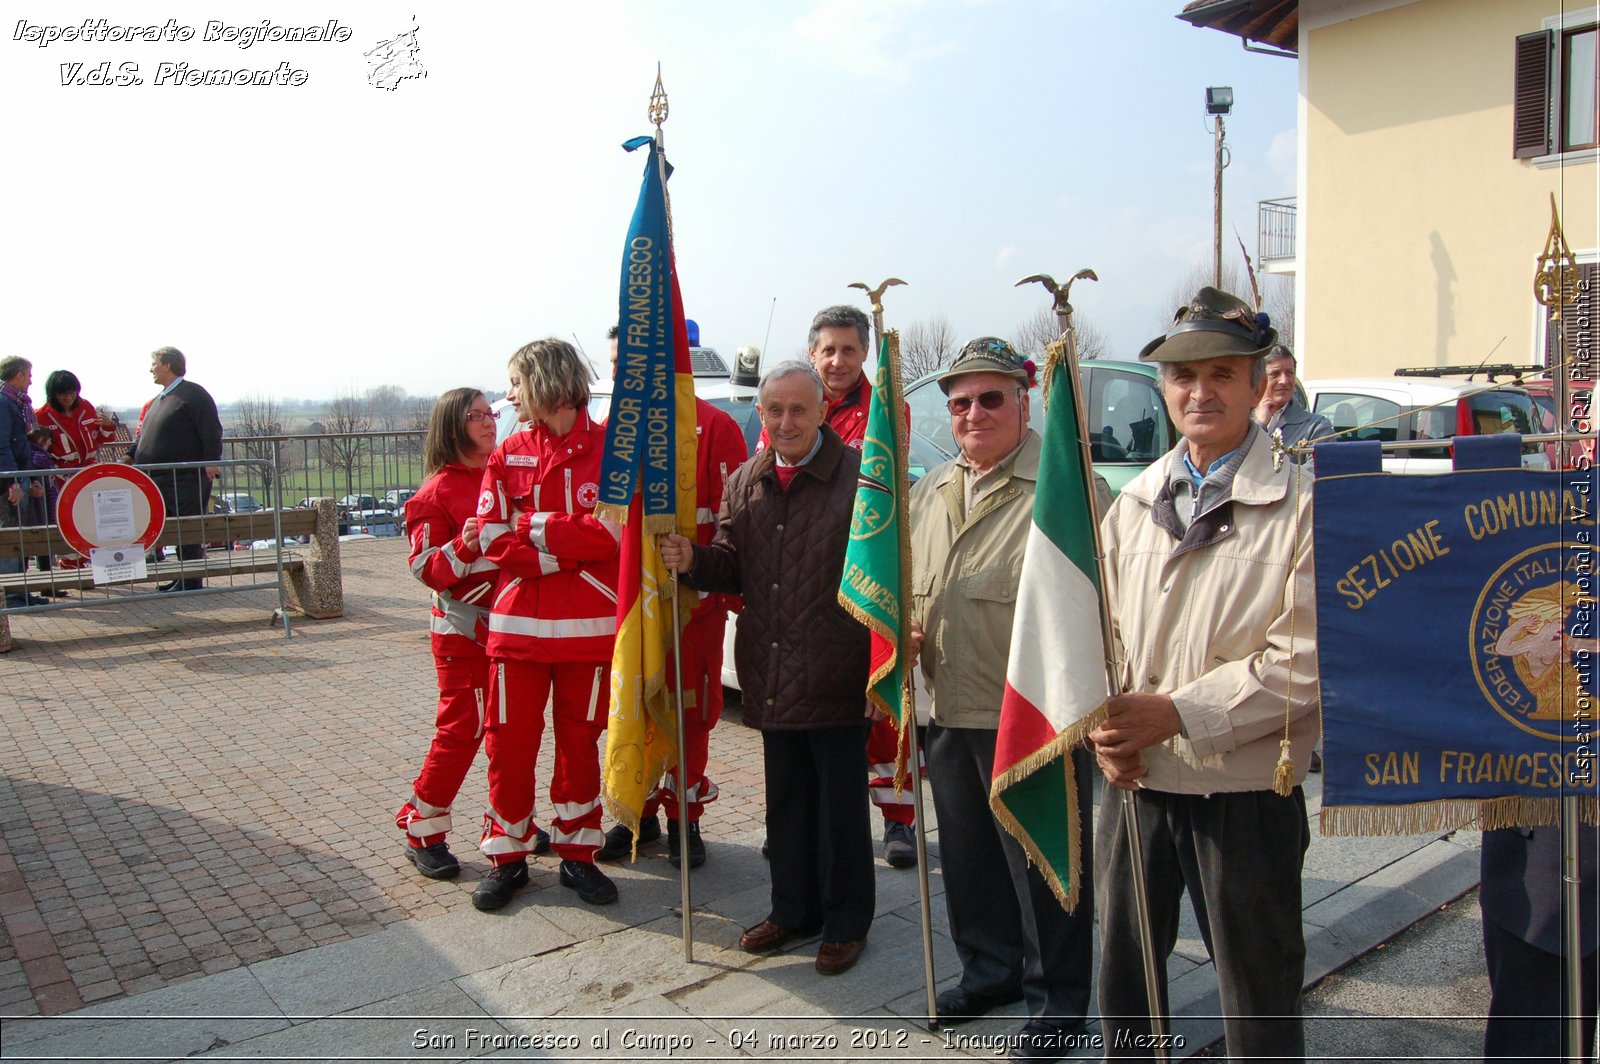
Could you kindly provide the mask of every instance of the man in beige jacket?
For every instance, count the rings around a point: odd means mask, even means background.
[[[1062,1035],[1081,1029],[1089,1006],[1093,952],[1093,894],[1086,888],[1075,912],[1067,914],[1014,838],[1000,827],[987,803],[1017,588],[1031,520],[1040,461],[1040,437],[1028,426],[1031,374],[1010,343],[986,336],[967,343],[938,384],[946,392],[959,457],[928,472],[911,494],[914,632],[927,634],[920,660],[933,701],[925,751],[940,832],[946,908],[962,971],[958,985],[939,994],[936,1008],[941,1026],[955,1025],[1011,1002],[1025,999],[1030,1019],[1015,1040],[1014,1059],[1055,1060],[1071,1047]],[[1080,839],[1091,840],[1090,755],[1080,749],[1078,760]]]
[[[1218,976],[1229,1056],[1283,1060],[1304,1056],[1300,1013],[1305,951],[1301,923],[1301,867],[1309,836],[1302,782],[1316,735],[1317,692],[1310,503],[1309,471],[1274,462],[1269,439],[1250,418],[1265,386],[1262,358],[1277,340],[1241,299],[1204,287],[1165,334],[1145,347],[1139,358],[1161,363],[1163,392],[1170,416],[1185,438],[1125,488],[1101,524],[1117,656],[1122,665],[1122,693],[1109,700],[1109,718],[1089,736],[1108,784],[1131,792],[1138,814],[1154,944],[1161,963],[1176,943],[1180,896],[1187,888]],[[1099,993],[1108,1056],[1149,1055],[1150,1028],[1121,790],[1106,790],[1095,845],[1102,942]],[[1282,797],[1272,789],[1281,741],[1287,731],[1293,760],[1292,793]]]

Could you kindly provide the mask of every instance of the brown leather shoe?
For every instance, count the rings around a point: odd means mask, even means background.
[[[763,953],[772,951],[791,941],[816,933],[812,930],[787,929],[769,920],[764,920],[756,925],[744,931],[740,938],[739,943],[742,950],[752,953]]]
[[[819,973],[830,975],[841,974],[854,966],[864,949],[865,940],[845,942],[824,942],[819,950],[816,961],[816,968]]]

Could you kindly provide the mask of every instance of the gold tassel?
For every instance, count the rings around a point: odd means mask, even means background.
[[[1289,739],[1285,738],[1280,741],[1280,755],[1274,772],[1273,789],[1280,796],[1287,797],[1292,794],[1294,784],[1295,764],[1291,755],[1291,744]]]

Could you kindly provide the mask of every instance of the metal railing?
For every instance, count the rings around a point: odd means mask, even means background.
[[[1258,207],[1259,215],[1258,258],[1263,266],[1292,261],[1296,258],[1296,242],[1295,238],[1297,205],[1296,196],[1259,201]]]
[[[338,504],[341,534],[364,533],[382,536],[403,534],[404,502],[421,484],[423,432],[416,431],[224,436],[224,456],[228,461],[257,461],[265,471],[265,487],[279,493],[286,507],[310,507],[317,498],[334,498]],[[234,502],[232,496],[241,493],[251,497],[250,486],[230,483],[226,471],[213,487],[213,495],[226,505]],[[101,460],[125,461],[129,444],[121,441],[101,449]]]
[[[18,511],[0,506],[0,576],[7,577],[0,613],[31,613],[87,605],[276,588],[285,635],[290,632],[284,592],[285,540],[282,521],[283,495],[264,460],[227,458],[222,461],[154,464],[139,467],[178,498],[185,498],[192,482],[196,497],[204,494],[198,486],[204,469],[215,465],[220,470],[202,510],[167,520],[162,537],[146,555],[146,565],[159,565],[168,583],[160,586],[149,582],[94,583],[90,561],[71,548],[60,534],[57,504],[61,490],[78,469],[20,471],[6,475],[24,487],[24,501]],[[227,505],[228,495],[259,500],[247,510]],[[76,510],[80,521],[84,516],[87,503]],[[36,483],[42,490],[37,496],[30,489]]]

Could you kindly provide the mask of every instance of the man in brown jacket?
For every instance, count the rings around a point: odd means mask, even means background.
[[[736,636],[735,655],[747,721],[762,731],[772,887],[770,915],[741,936],[741,948],[759,954],[822,931],[816,966],[824,975],[847,971],[860,956],[873,915],[875,892],[871,833],[861,759],[869,724],[864,712],[869,653],[868,631],[846,613],[837,601],[861,458],[826,424],[822,382],[809,364],[795,360],[776,365],[761,382],[757,405],[770,445],[742,465],[727,481],[714,542],[702,547],[678,535],[661,537],[663,562],[699,590],[743,594],[745,605]]]

